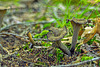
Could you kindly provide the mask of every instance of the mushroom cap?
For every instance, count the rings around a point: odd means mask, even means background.
[[[60,28],[57,28],[51,27],[48,33],[47,32],[47,36],[48,40],[54,42],[52,41],[57,41],[61,39],[67,34],[67,30],[66,25],[65,27],[58,29]]]
[[[4,14],[6,13],[6,10],[0,10],[0,15],[1,17],[5,15]]]
[[[0,7],[0,18],[2,15],[3,17],[6,12],[8,8],[9,10],[9,7]]]
[[[0,10],[6,10],[10,8],[11,7],[0,7]]]
[[[81,19],[73,18],[71,20],[67,20],[68,23],[68,21],[73,22],[79,24],[85,24],[89,21],[85,19]]]

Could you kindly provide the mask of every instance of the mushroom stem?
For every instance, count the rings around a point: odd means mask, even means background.
[[[75,47],[77,42],[79,30],[80,30],[81,25],[79,24],[72,23],[73,27],[73,32],[72,45],[70,50],[72,55],[73,54],[74,54]]]
[[[60,39],[59,41],[56,42],[56,44],[57,44],[59,49],[60,49],[66,54],[68,54],[68,56],[71,56],[71,53],[67,47],[61,43]]]
[[[2,27],[2,23],[4,16],[6,12],[6,8],[5,10],[0,10],[0,29]]]

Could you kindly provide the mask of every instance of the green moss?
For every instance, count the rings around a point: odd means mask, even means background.
[[[43,29],[44,29],[51,26],[51,23],[47,23],[49,24],[44,24]]]
[[[60,62],[63,57],[62,51],[61,50],[57,48],[56,55],[57,53],[57,62]]]
[[[49,31],[48,30],[44,30],[39,34],[37,34],[33,37],[36,38],[40,38],[47,34]],[[45,37],[46,39],[46,36]]]
[[[16,56],[20,56],[19,52]]]
[[[51,46],[51,44],[44,41],[42,41],[42,45],[47,47],[50,46]]]
[[[94,42],[92,41],[95,41],[96,37],[94,37],[88,41],[87,44],[90,45]]]
[[[45,31],[42,31],[41,35],[44,35],[48,33],[50,31],[46,30],[43,30]]]
[[[26,50],[30,47],[29,46],[27,42],[23,48],[25,50]]]
[[[82,56],[81,61],[84,61],[93,59],[93,57],[92,56],[88,57],[90,56]]]
[[[78,36],[78,40],[82,39],[81,38],[81,36]]]
[[[32,49],[27,49],[31,52],[34,50]]]
[[[54,54],[49,54],[49,57],[52,57],[53,55]]]
[[[39,34],[37,34],[33,37],[36,38],[37,38],[41,35]]]
[[[77,47],[78,47],[76,51],[81,52],[80,45],[79,47],[77,43],[76,46]]]
[[[99,43],[100,43],[100,41],[99,40],[94,40]]]
[[[16,2],[20,1],[18,0],[0,0],[0,1],[7,2],[11,1]]]

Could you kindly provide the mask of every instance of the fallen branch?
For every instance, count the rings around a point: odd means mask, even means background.
[[[11,35],[15,37],[24,41],[29,42],[28,37],[18,35],[18,34],[11,33],[3,32],[4,33],[0,33],[0,35]],[[33,38],[33,40],[38,41],[49,41],[47,39],[35,38]],[[26,39],[26,40],[25,41],[25,39]]]
[[[52,67],[71,67],[75,66],[82,65],[89,62],[100,60],[100,57],[96,57],[98,58],[94,58],[90,60],[84,61],[79,63],[73,64],[63,65],[51,66]]]
[[[22,23],[12,24],[0,29],[0,33],[1,32],[4,30],[8,30],[10,26],[11,27],[15,25],[25,25],[26,26],[38,24],[42,24],[51,23],[51,22],[47,21],[43,21],[41,22],[27,22],[29,23],[26,22]],[[56,23],[57,22],[53,22],[52,23]]]
[[[27,40],[28,37],[18,35],[18,34],[9,33],[5,32],[1,33],[0,34],[1,35],[10,35],[14,36],[14,37],[26,42],[29,42],[29,40]]]

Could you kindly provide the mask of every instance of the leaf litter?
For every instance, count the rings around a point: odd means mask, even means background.
[[[26,5],[27,7],[22,6],[24,7],[21,8],[24,10],[19,9],[19,7],[12,7],[12,9],[11,10],[9,9],[11,12],[3,19],[8,19],[3,23],[3,27],[0,30],[0,45],[1,51],[0,49],[1,66],[9,66],[7,67],[16,66],[41,66],[39,67],[49,66],[62,65],[73,64],[78,63],[83,61],[81,59],[85,60],[89,60],[89,59],[92,55],[93,58],[98,57],[100,56],[100,48],[99,44],[100,42],[97,42],[100,40],[93,40],[93,43],[90,45],[87,44],[87,42],[88,42],[95,37],[96,34],[99,34],[96,38],[99,37],[100,34],[99,26],[100,24],[100,19],[98,18],[95,19],[97,20],[91,20],[95,22],[95,26],[93,28],[91,27],[86,27],[84,31],[81,36],[81,38],[85,37],[85,39],[81,39],[77,41],[78,45],[76,50],[75,48],[75,53],[72,57],[68,57],[67,55],[62,52],[56,53],[59,49],[52,46],[47,46],[49,47],[44,46],[44,44],[48,44],[47,43],[51,45],[53,43],[49,42],[48,43],[48,39],[45,40],[43,44],[42,41],[43,40],[46,38],[35,39],[35,38],[32,39],[34,40],[36,44],[32,48],[28,47],[32,44],[29,37],[27,36],[27,32],[31,32],[31,33],[34,38],[34,35],[37,34],[41,33],[43,30],[43,25],[46,24],[50,23],[48,20],[48,18],[43,18],[47,21],[46,22],[38,23],[38,20],[36,19],[40,18],[40,16],[36,17],[35,17],[36,15],[31,13],[37,13],[38,16],[39,11],[38,9],[41,9],[42,12],[42,9],[40,8],[36,9],[39,4],[37,4],[37,5],[33,11],[33,12],[28,13],[26,9],[26,11],[27,12],[21,12],[25,10],[24,8],[32,8],[34,8],[30,6],[31,2],[28,3],[30,4],[26,4]],[[72,36],[65,38],[62,39],[67,39],[67,42],[66,40],[62,40],[61,42],[68,46],[68,42],[70,46],[72,41]],[[78,48],[82,49],[81,50],[81,52],[77,52]],[[45,12],[42,13],[41,16],[45,15],[46,16]],[[98,65],[98,61],[94,62],[94,63]],[[55,23],[51,23],[54,27]],[[16,9],[18,9],[19,11],[16,10],[14,13],[15,8]],[[22,0],[22,2],[25,5],[25,4]],[[44,9],[46,9],[45,11],[47,11],[47,8]],[[34,24],[33,21],[36,21]],[[84,59],[84,57],[87,58],[87,59]],[[62,56],[62,57],[60,56],[61,54]],[[40,1],[39,3],[41,4]],[[15,16],[16,18],[13,17]],[[25,22],[27,21],[28,23]],[[18,14],[19,12],[19,16]],[[51,19],[50,17],[49,19]],[[51,51],[51,55],[50,53]],[[53,52],[53,56],[52,54]],[[21,14],[23,15],[20,15]],[[13,16],[10,16],[11,15]],[[24,22],[26,23],[23,23]],[[31,22],[33,23],[30,23]],[[49,28],[50,30],[50,27]]]

